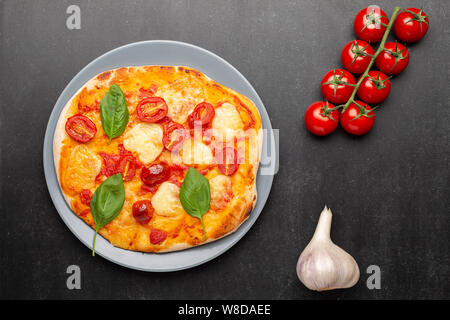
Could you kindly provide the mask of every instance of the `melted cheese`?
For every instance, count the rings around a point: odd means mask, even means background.
[[[239,130],[242,130],[244,126],[239,114],[234,105],[229,103],[225,103],[215,110],[215,115],[212,123],[212,127],[214,131],[214,136],[224,141],[229,141],[233,139],[233,137],[237,135]]]
[[[159,94],[166,102],[168,106],[168,114],[175,122],[182,123],[186,121],[188,116],[194,109],[196,105],[204,100],[204,91],[199,83],[195,81],[189,81],[186,78],[182,81],[177,81],[161,89]]]
[[[212,164],[214,159],[211,148],[203,143],[199,141],[194,141],[194,139],[190,139],[185,141],[182,148],[182,157],[183,163],[188,165],[193,164],[198,164],[205,165]]]
[[[73,148],[70,157],[64,179],[63,179],[68,187],[76,191],[80,191],[83,189],[89,189],[95,187],[95,179],[101,168],[102,163],[101,159],[89,150],[85,144],[79,144]]]
[[[179,197],[180,188],[174,184],[169,182],[163,182],[159,187],[156,193],[152,197],[151,201],[156,213],[159,215],[169,217],[175,217],[180,215],[184,213]]]
[[[209,180],[210,185],[211,203],[212,208],[219,208],[224,206],[231,198],[232,186],[232,182],[230,177],[223,175],[219,175]]]
[[[131,129],[125,134],[123,144],[126,149],[137,153],[140,161],[146,164],[153,162],[159,155],[163,149],[162,136],[163,138],[163,131],[160,125],[151,123],[139,123]]]

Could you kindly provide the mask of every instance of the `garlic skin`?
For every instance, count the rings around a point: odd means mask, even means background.
[[[297,276],[304,285],[311,290],[321,291],[352,287],[358,282],[360,275],[359,267],[353,257],[332,242],[330,235],[332,216],[331,210],[325,206],[320,216],[319,221],[312,239],[299,257],[297,265]]]

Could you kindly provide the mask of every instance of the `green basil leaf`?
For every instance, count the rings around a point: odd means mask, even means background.
[[[121,135],[124,131],[128,123],[129,119],[129,112],[127,106],[125,97],[121,89],[117,84],[113,84],[103,97],[100,103],[100,111],[102,123],[103,130],[109,138],[109,141]]]
[[[98,231],[99,230],[118,216],[124,204],[125,198],[125,192],[122,175],[119,173],[108,177],[96,190],[90,202],[91,211],[96,227],[93,243],[93,257],[95,254],[95,242]]]
[[[209,180],[206,178],[195,169],[190,167],[182,184],[179,195],[180,201],[185,211],[191,216],[199,218],[203,228],[204,240],[206,237],[206,233],[202,217],[205,213],[209,211],[210,207],[210,189]]]

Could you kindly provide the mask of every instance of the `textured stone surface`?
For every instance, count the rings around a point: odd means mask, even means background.
[[[426,1],[424,9],[431,17],[431,30],[421,42],[410,46],[411,63],[403,74],[393,79],[391,95],[377,112],[375,127],[367,136],[357,138],[348,135],[341,129],[326,139],[314,137],[307,132],[303,123],[303,114],[308,104],[321,99],[319,83],[323,74],[331,68],[340,66],[340,51],[347,42],[353,39],[352,22],[355,14],[369,2],[363,1],[217,1],[0,1],[0,120],[1,140],[0,298],[182,298],[243,299],[250,298],[323,299],[450,298],[449,138],[450,120],[449,89],[449,1]],[[189,42],[215,52],[239,69],[253,85],[264,102],[274,127],[280,129],[280,170],[275,179],[270,197],[259,219],[250,231],[237,245],[220,257],[194,269],[169,274],[152,274],[125,269],[98,257],[92,258],[89,251],[68,229],[57,214],[47,191],[42,166],[42,144],[47,121],[57,97],[76,73],[93,59],[111,49],[128,43],[148,39],[168,39]],[[332,235],[335,242],[350,252],[358,262],[362,272],[361,279],[354,288],[318,294],[309,291],[296,280],[295,267],[298,256],[312,235],[321,209],[327,203],[334,212]],[[82,272],[82,290],[66,290],[66,267],[71,264],[80,265]],[[66,7],[76,2],[81,6],[82,29],[70,31],[66,27]],[[382,272],[382,290],[366,289],[366,268],[372,264],[380,265]],[[395,5],[390,1],[376,1],[389,15]],[[395,1],[400,5],[411,6],[410,1]]]

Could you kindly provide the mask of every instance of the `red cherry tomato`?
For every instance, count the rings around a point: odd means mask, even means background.
[[[119,166],[119,172],[122,173],[123,179],[124,181],[128,181],[132,180],[135,175],[136,167],[136,159],[132,156],[123,156],[120,161]]]
[[[150,235],[150,240],[151,244],[161,244],[167,237],[167,233],[163,230],[152,228]]]
[[[364,72],[368,66],[371,60],[371,56],[375,55],[372,47],[367,42],[360,40],[353,40],[345,45],[342,51],[341,56],[341,60],[343,67],[350,72],[355,74],[359,74]]]
[[[369,6],[369,7],[362,9],[356,16],[354,20],[354,30],[358,38],[367,42],[372,43],[377,42],[381,40],[386,30],[389,20],[385,12],[379,8],[375,6]]]
[[[365,103],[361,101],[356,101],[350,104],[348,108],[341,115],[340,120],[341,124],[345,131],[353,135],[361,135],[365,134],[370,131],[374,124],[375,120],[375,115],[372,109]],[[357,103],[362,107],[358,107],[355,103]]]
[[[323,95],[325,99],[333,103],[339,104],[347,102],[351,95],[353,91],[355,83],[355,80],[352,74],[347,71],[343,69],[333,69],[326,73],[322,79],[321,84],[321,90]]]
[[[164,128],[163,143],[166,149],[170,151],[176,151],[180,149],[183,143],[188,137],[189,134],[185,128],[181,124],[174,122],[169,122],[163,125]]]
[[[85,143],[91,140],[95,135],[97,131],[96,124],[95,126],[94,122],[84,115],[79,114],[71,117],[67,119],[67,121],[65,125],[65,129],[68,135],[75,140],[82,143]]]
[[[156,184],[161,183],[167,180],[170,176],[170,170],[168,166],[165,164],[161,163],[159,164],[154,164],[147,167],[143,167],[141,173],[141,181],[148,186],[152,186]]]
[[[308,130],[312,133],[319,136],[324,136],[329,134],[333,132],[337,127],[339,120],[339,112],[336,110],[329,110],[335,107],[327,102],[318,101],[312,104],[308,107],[305,113],[305,123]]]
[[[221,150],[216,150],[215,157],[216,162],[218,165],[219,171],[220,171],[224,174],[230,176],[234,174],[237,170],[239,166],[236,149],[231,147],[225,147]]]
[[[168,107],[166,103],[163,98],[157,97],[147,97],[139,102],[136,108],[137,113],[140,120],[144,122],[148,122],[152,123],[157,122],[162,119],[167,115],[168,111]]]
[[[368,74],[362,81],[358,89],[357,93],[360,99],[367,103],[372,104],[376,104],[380,103],[386,99],[390,93],[391,87],[390,77],[379,71],[375,71],[371,70]]]
[[[306,128],[312,133],[318,136],[325,136],[331,133],[336,129],[339,122],[339,112],[336,110],[329,110],[335,107],[330,103],[322,101],[317,101],[312,104],[306,109],[305,116],[305,120]]]
[[[151,219],[153,215],[154,211],[154,209],[150,201],[151,200],[141,200],[135,202],[132,207],[132,212],[134,217],[138,223],[143,224],[147,224]]]
[[[188,118],[188,121],[189,127],[193,128],[194,127],[194,123],[199,123],[203,126],[205,126],[210,123],[213,119],[215,115],[215,111],[213,106],[210,104],[206,102],[201,102],[203,103],[198,104]]]
[[[384,50],[379,54],[375,61],[377,68],[381,71],[386,74],[392,75],[396,75],[402,72],[407,66],[409,62],[409,54],[407,48],[403,45],[397,42],[390,42],[385,44]]]
[[[427,33],[429,26],[429,21],[428,17],[422,9],[412,8],[408,8],[399,14],[394,22],[394,26],[393,26],[395,34],[399,39],[405,42],[415,42],[419,40]]]

